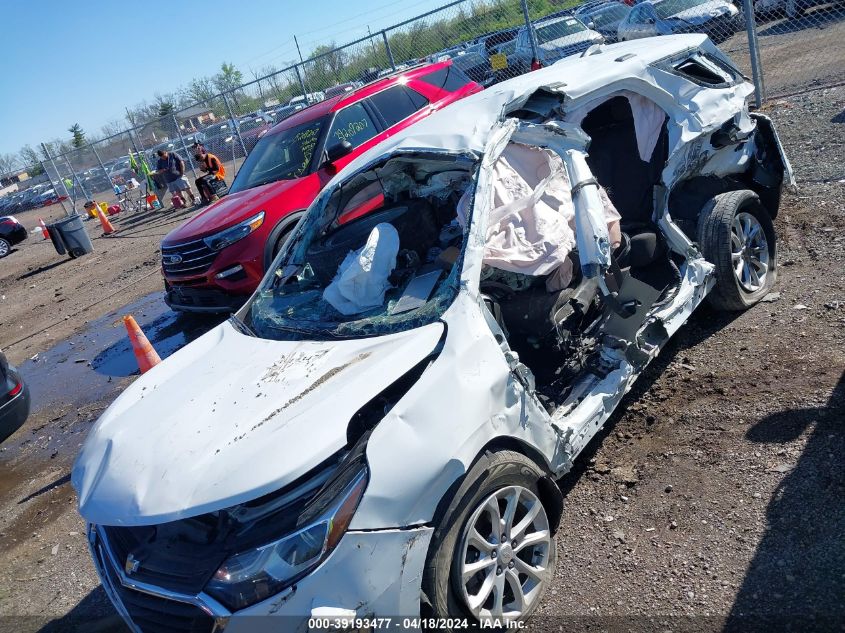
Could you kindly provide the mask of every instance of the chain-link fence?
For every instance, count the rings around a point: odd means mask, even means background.
[[[161,111],[158,117],[136,123],[131,129],[73,150],[51,153],[45,144],[43,166],[58,197],[67,196],[72,206],[91,198],[136,209],[148,208],[147,196],[155,192],[161,199],[166,191],[149,173],[156,169],[157,150],[174,151],[186,161],[187,176],[193,181],[202,173],[193,156],[193,143],[199,143],[222,160],[230,180],[263,135],[274,125],[299,110],[317,102],[346,93],[386,75],[417,64],[449,59],[475,82],[487,86],[581,52],[594,44],[681,33],[705,33],[735,60],[757,86],[757,106],[764,99],[843,82],[842,62],[845,57],[845,4],[811,0],[458,0],[342,46],[318,46],[307,60],[177,110]]]

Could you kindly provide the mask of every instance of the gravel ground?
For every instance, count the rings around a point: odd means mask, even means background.
[[[809,8],[804,17],[794,20],[769,16],[757,16],[757,28],[760,62],[763,73],[764,94],[769,98],[796,93],[820,86],[826,86],[843,83],[842,62],[845,57],[845,5],[832,3]],[[750,78],[752,73],[747,34],[741,30],[720,46]]]
[[[777,224],[780,237],[780,274],[774,299],[736,316],[701,309],[677,335],[635,387],[601,437],[596,438],[564,481],[566,508],[560,525],[557,580],[531,627],[540,630],[841,630],[845,617],[845,525],[842,421],[845,417],[845,147],[845,87],[784,99],[769,106],[795,168],[801,190],[785,198]],[[86,403],[38,412],[0,451],[0,559],[0,614],[20,617],[0,619],[11,630],[86,631],[122,630],[93,573],[68,476],[74,450],[102,409],[132,377],[100,385]],[[95,240],[98,256],[119,250],[131,261],[118,270],[86,258],[60,265],[78,272],[70,285],[41,270],[26,279],[37,286],[0,305],[0,342],[18,336],[8,322],[42,326],[71,313],[69,320],[10,350],[19,359],[84,325],[84,320],[108,312],[111,299],[88,312],[65,308],[80,295],[87,301],[156,269],[154,251],[158,236],[180,218],[158,214],[131,229],[141,231],[130,252],[120,241]],[[14,255],[34,271],[44,266],[46,245],[30,244]],[[116,306],[159,286],[157,274],[113,298]],[[3,272],[0,291],[8,295],[21,285],[14,273]],[[59,302],[56,288],[73,297]]]

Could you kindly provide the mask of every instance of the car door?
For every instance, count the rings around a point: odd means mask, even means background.
[[[384,138],[384,128],[370,107],[363,101],[358,101],[336,112],[328,132],[324,146],[326,150],[343,141],[347,141],[353,145],[353,151],[333,162],[331,173],[321,168],[321,180],[325,180],[324,184],[336,173],[360,154],[374,146]]]

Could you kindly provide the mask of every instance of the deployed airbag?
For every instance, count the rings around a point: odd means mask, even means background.
[[[396,259],[399,248],[399,236],[397,231],[390,223],[380,223],[372,229],[364,246],[355,251],[350,251],[341,263],[335,277],[323,292],[323,299],[342,314],[347,315],[356,314],[383,304],[385,292],[390,286],[388,278],[396,265]]]
[[[549,292],[563,289],[571,283],[573,269],[572,261],[568,256],[575,246],[575,214],[570,183],[562,159],[554,152],[511,143],[504,150],[493,168],[493,207],[489,215],[483,264],[502,270],[531,276],[547,276],[546,285]],[[599,190],[612,239],[618,235],[619,215],[604,191]],[[465,193],[458,205],[458,219],[465,224],[465,208],[470,196]]]

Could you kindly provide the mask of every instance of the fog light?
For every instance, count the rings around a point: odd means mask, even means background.
[[[243,278],[245,276],[244,271],[242,265],[238,264],[223,271],[215,275],[215,279],[227,279],[232,281]],[[230,278],[235,277],[235,280]]]

